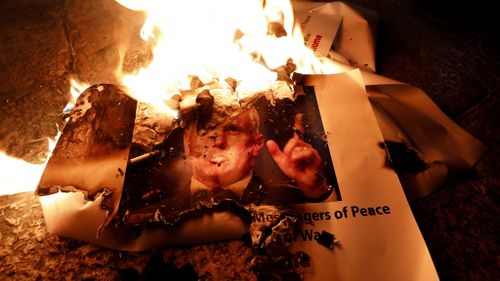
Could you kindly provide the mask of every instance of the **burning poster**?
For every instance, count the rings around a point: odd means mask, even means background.
[[[260,250],[252,260],[253,266],[274,273],[273,252],[281,252],[279,260],[293,268],[278,267],[279,274],[297,273],[306,279],[399,280],[412,276],[422,280],[436,280],[437,276],[427,249],[411,213],[396,173],[388,165],[383,136],[399,137],[400,130],[391,135],[385,119],[378,119],[386,109],[406,122],[424,113],[405,109],[418,107],[422,93],[412,87],[374,74],[374,56],[373,39],[366,22],[353,10],[343,3],[303,4],[301,27],[315,37],[310,46],[316,53],[304,46],[305,36],[289,17],[293,12],[290,5],[279,7],[282,1],[210,2],[211,13],[200,7],[195,10],[183,3],[165,2],[179,7],[159,7],[161,1],[151,1],[135,8],[140,11],[151,7],[142,34],[143,38],[154,38],[157,49],[149,67],[123,77],[124,90],[115,86],[95,85],[80,97],[92,102],[78,104],[51,160],[60,164],[55,166],[49,163],[38,189],[42,204],[47,227],[50,232],[121,250],[140,251],[168,245],[190,244],[237,238],[249,233],[251,245]],[[457,133],[456,127],[431,107],[427,107],[425,125],[409,123],[415,126],[444,128],[447,147],[474,147],[469,152],[454,158],[445,153],[437,153],[431,163],[474,163],[483,147],[465,133]],[[78,155],[83,161],[65,160],[64,144],[85,127],[90,128],[84,147],[100,146],[95,140],[120,144],[108,147],[112,168],[104,176],[91,160],[92,154]],[[95,112],[107,112],[106,105],[89,93],[97,91],[111,92],[116,99],[110,114],[91,115]],[[315,15],[330,19],[334,30],[311,30]],[[407,138],[423,150],[427,147],[421,135],[408,133]],[[79,183],[74,163],[84,163],[86,179]],[[74,172],[64,180],[48,180],[60,176],[62,166]],[[333,41],[337,52],[324,53],[326,39]],[[401,92],[409,93],[414,98],[393,103]],[[90,124],[109,124],[110,134]],[[192,16],[186,17],[176,11],[190,11]],[[355,69],[346,63],[361,66],[365,71]],[[375,108],[369,103],[368,94],[376,103]],[[441,139],[429,133],[425,139]],[[100,175],[114,181],[99,181]],[[212,26],[198,20],[214,21]]]
[[[395,280],[417,270],[427,279],[437,279],[433,264],[407,203],[395,172],[386,165],[386,151],[379,146],[383,140],[366,93],[359,70],[335,75],[308,75],[303,78],[304,91],[294,100],[281,100],[272,105],[265,99],[260,99],[247,107],[259,116],[259,131],[267,141],[258,145],[258,153],[252,170],[266,181],[272,181],[288,190],[275,191],[265,186],[265,192],[250,199],[244,193],[259,191],[260,186],[252,190],[228,189],[220,188],[195,190],[190,198],[194,171],[191,157],[205,165],[213,164],[217,168],[224,168],[225,155],[205,150],[213,142],[221,142],[225,132],[227,141],[241,133],[247,137],[257,132],[247,110],[232,117],[228,117],[199,137],[199,131],[213,125],[195,123],[173,131],[161,144],[153,148],[163,151],[139,162],[130,163],[139,156],[130,155],[125,176],[125,182],[119,209],[110,225],[101,229],[100,235],[96,237],[97,231],[109,217],[101,208],[104,199],[99,197],[93,202],[84,202],[77,192],[61,193],[41,197],[47,226],[51,232],[122,250],[143,250],[166,245],[197,243],[223,239],[239,238],[249,232],[251,242],[260,249],[254,258],[255,267],[263,266],[262,259],[276,251],[283,257],[309,256],[311,262],[285,269],[273,263],[266,264],[265,271],[287,272],[302,275],[306,279],[329,280],[333,278],[361,280],[366,277],[359,267],[369,270],[371,276],[384,277],[390,267]],[[314,171],[315,187],[322,193],[306,199],[297,182],[291,182],[273,156],[273,149],[285,150],[291,139],[319,155],[321,169]],[[247,139],[246,149],[239,151],[237,161],[253,155],[256,139]],[[197,150],[196,140],[187,149],[185,141],[191,137],[201,142],[205,135],[210,143],[202,143],[203,151],[190,155],[186,150]],[[191,201],[178,207],[174,205],[179,193],[186,192]],[[242,177],[246,179],[248,171],[240,167]],[[265,155],[261,150],[267,150],[270,155]],[[329,187],[322,190],[323,182]],[[306,159],[315,163],[314,157]],[[418,262],[421,268],[412,266]]]
[[[266,204],[277,205],[338,201],[340,197],[334,168],[329,153],[329,149],[314,93],[302,93],[292,100],[286,99],[270,102],[263,97],[245,108],[237,111],[230,116],[212,111],[208,117],[201,107],[193,120],[189,120],[183,128],[177,129],[160,145],[153,148],[158,155],[128,168],[125,179],[124,192],[118,214],[127,224],[142,224],[156,221],[171,224],[180,219],[179,215],[206,205],[208,201],[220,202],[231,198],[243,206],[251,204]]]

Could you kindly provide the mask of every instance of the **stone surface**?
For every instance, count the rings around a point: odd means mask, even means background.
[[[108,250],[83,242],[50,234],[46,231],[39,200],[32,193],[22,193],[18,194],[0,197],[0,280],[128,280],[119,274],[125,274],[129,271],[141,272],[152,254],[151,252],[139,253],[133,253]],[[192,265],[199,276],[207,280],[250,280],[254,278],[246,259],[251,253],[251,249],[244,245],[242,241],[236,240],[188,247],[170,248],[156,251],[163,255],[165,260],[173,263],[178,267],[188,264]]]
[[[351,3],[376,10],[379,14],[377,46],[377,71],[389,77],[418,86],[426,92],[444,112],[453,117],[457,117],[473,105],[490,95],[496,95],[500,82],[498,71],[500,64],[498,57],[499,36],[495,29],[495,10],[484,0],[471,2],[465,1],[420,1],[410,0],[402,1],[380,0],[375,1],[365,0],[352,0]]]
[[[467,2],[447,0],[437,4],[432,1],[355,0],[351,2],[379,11],[377,67],[379,73],[420,87],[452,118],[488,146],[489,152],[474,169],[425,198],[412,202],[411,206],[442,280],[495,280],[500,274],[498,235],[499,230],[500,144],[500,103],[497,90],[500,85],[498,50],[498,34],[495,29],[495,11],[483,1]],[[77,0],[5,0],[0,8],[0,151],[33,163],[40,163],[47,157],[48,137],[53,137],[62,118],[60,114],[69,98],[69,78],[74,77],[92,84],[115,81],[121,61],[129,72],[151,59],[137,35],[143,18],[140,14],[128,11],[110,0],[93,1]],[[46,233],[39,201],[30,192],[10,196],[0,196],[0,280],[128,280],[143,269],[152,253],[128,253],[104,249],[85,243]],[[251,252],[240,240],[158,250],[177,266],[192,264],[198,275],[207,280],[245,280],[254,278],[246,261]]]
[[[121,67],[124,61],[125,56],[131,46],[144,44],[139,36],[141,27],[145,18],[141,13],[131,11],[126,9],[113,1],[67,1],[64,6],[64,17],[71,54],[72,61],[71,70],[77,75],[79,80],[84,81],[89,84],[104,83],[115,83],[119,81],[117,75],[121,74]]]
[[[57,119],[68,98],[66,80],[69,57],[69,51],[63,26],[62,14],[60,5],[55,5],[50,1],[22,2],[7,1],[0,9],[1,19],[0,24],[1,33],[0,38],[0,51],[1,55],[0,64],[0,118],[2,126],[0,128],[0,147],[8,153],[18,157],[23,157],[33,162],[40,162],[47,150],[47,136],[55,136]]]
[[[500,216],[499,202],[500,196],[500,131],[498,127],[500,116],[500,99],[496,96],[492,96],[470,111],[459,123],[471,133],[478,136],[488,147],[489,151],[477,165],[475,169],[427,197],[413,202],[412,207],[414,214],[432,255],[437,269],[443,280],[495,280],[499,273],[499,258],[500,249],[497,236],[500,231],[498,220]]]

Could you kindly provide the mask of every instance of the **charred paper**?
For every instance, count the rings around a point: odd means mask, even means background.
[[[190,217],[198,211],[209,210],[225,210],[238,214],[247,221],[249,212],[245,207],[251,204],[281,206],[314,202],[335,201],[341,199],[336,178],[314,92],[297,96],[295,100],[287,99],[274,100],[272,105],[266,98],[262,97],[248,106],[233,110],[231,114],[221,113],[216,109],[206,109],[212,105],[209,93],[198,95],[198,110],[193,112],[190,119],[184,119],[185,124],[174,129],[162,143],[145,150],[143,145],[133,143],[125,179],[123,195],[115,221],[118,224],[141,225],[149,223],[172,225],[184,217]],[[324,192],[315,198],[307,197],[303,192],[300,185],[300,178],[295,179],[286,175],[269,150],[278,147],[281,153],[287,152],[294,144],[307,156],[296,163],[298,170],[309,168],[310,162],[319,161],[313,164],[316,169],[313,178],[314,188],[324,188]],[[271,139],[275,146],[268,144]]]
[[[77,191],[84,192],[89,200],[100,194],[106,194],[102,207],[111,210],[116,209],[120,199],[131,143],[135,117],[136,101],[125,94],[124,89],[115,85],[96,85],[85,90],[80,96],[48,163],[39,183],[37,190],[37,195],[46,195],[59,191]]]

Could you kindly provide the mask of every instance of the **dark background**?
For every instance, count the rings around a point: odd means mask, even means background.
[[[499,228],[499,209],[500,167],[499,160],[500,130],[498,126],[500,119],[500,102],[498,96],[500,86],[498,12],[488,1],[437,1],[355,0],[350,2],[379,11],[377,46],[377,73],[417,86],[425,91],[442,110],[461,126],[481,141],[488,147],[488,151],[477,166],[456,179],[451,181],[428,197],[410,202],[412,210],[430,251],[441,280],[496,280],[500,274],[500,262],[498,238]]]

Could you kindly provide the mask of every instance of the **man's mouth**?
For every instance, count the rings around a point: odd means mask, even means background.
[[[199,159],[203,159],[203,160],[208,162],[208,163],[220,166],[225,162],[229,161],[229,157],[219,152],[210,152],[204,151],[206,152],[196,151],[192,151],[191,153],[191,157]]]
[[[224,162],[227,161],[227,157],[220,155],[209,155],[211,154],[207,155],[208,161],[213,164],[215,164],[219,166]]]

